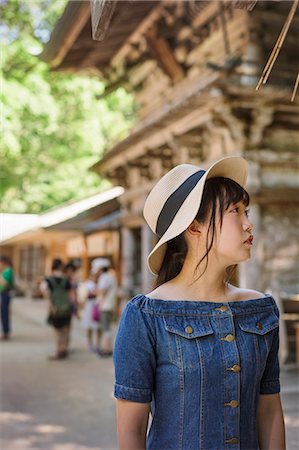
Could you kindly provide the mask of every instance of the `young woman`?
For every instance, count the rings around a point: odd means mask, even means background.
[[[52,276],[46,277],[42,285],[42,289],[49,302],[49,313],[47,321],[55,330],[56,340],[56,353],[48,358],[50,360],[61,360],[67,358],[69,353],[70,329],[72,310],[72,306],[71,299],[73,298],[71,282],[66,277],[63,272],[63,263],[61,259],[57,258],[52,261]]]
[[[228,282],[236,265],[249,259],[253,241],[253,226],[248,216],[249,195],[244,188],[247,175],[247,162],[241,157],[230,157],[218,161],[206,171],[196,166],[185,164],[175,167],[160,180],[148,196],[144,209],[144,216],[150,227],[160,239],[148,258],[149,269],[157,276],[156,288],[147,295],[138,295],[129,302],[122,316],[114,350],[115,376],[115,396],[117,400],[118,430],[119,446],[121,450],[153,449],[160,450],[259,450],[285,450],[284,426],[280,397],[278,350],[278,310],[273,297],[254,290],[237,288]],[[152,421],[147,433],[150,412]]]

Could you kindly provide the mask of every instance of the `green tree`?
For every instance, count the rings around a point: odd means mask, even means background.
[[[98,100],[104,89],[104,83],[94,76],[82,76],[51,71],[35,54],[42,52],[43,40],[49,38],[50,31],[65,6],[65,1],[49,0],[31,0],[30,2],[19,0],[0,1],[2,24],[0,28],[1,50],[1,122],[2,126],[1,159],[1,178],[0,191],[2,212],[23,212],[38,213],[65,201],[77,200],[109,186],[109,182],[100,179],[98,175],[88,170],[114,142],[126,136],[134,121],[134,106],[132,98],[124,89],[119,89],[106,98]]]

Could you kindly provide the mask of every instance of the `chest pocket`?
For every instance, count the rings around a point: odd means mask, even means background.
[[[211,338],[214,333],[209,317],[197,317],[175,316],[166,316],[164,319],[165,328],[167,332],[169,357],[171,362],[180,368],[186,370],[192,370],[199,367],[202,356],[202,349],[204,346],[207,352],[209,348],[212,348],[212,340]]]
[[[256,346],[260,353],[265,351],[267,355],[270,350],[272,343],[274,335],[274,330],[278,328],[279,324],[279,319],[274,312],[264,311],[266,312],[258,313],[248,316],[239,317],[238,324],[241,330],[246,333],[249,338],[249,333],[255,340]]]
[[[243,331],[260,335],[264,335],[273,330],[279,326],[279,320],[274,312],[269,313],[268,311],[263,313],[257,314],[250,316],[239,317],[239,326]]]

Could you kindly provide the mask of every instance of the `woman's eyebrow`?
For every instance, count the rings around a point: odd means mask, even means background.
[[[241,200],[237,202],[233,202],[229,204],[228,208],[237,207],[242,208],[242,206],[245,210],[247,207],[243,201]]]

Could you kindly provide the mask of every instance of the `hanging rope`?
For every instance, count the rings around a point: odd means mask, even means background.
[[[299,81],[299,70],[297,76],[297,77],[294,88],[291,99],[291,102],[293,102],[295,98],[298,87]]]
[[[278,38],[269,58],[265,66],[261,77],[256,87],[256,91],[260,88],[261,84],[265,84],[266,83],[271,72],[273,66],[276,60],[284,41],[297,8],[299,0],[295,0],[291,8],[285,23]]]

